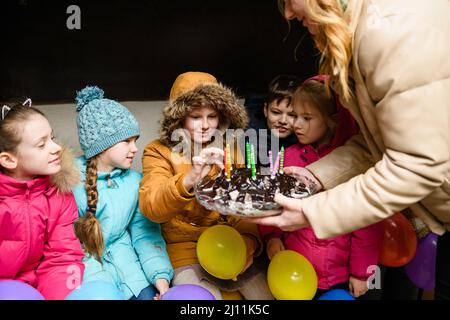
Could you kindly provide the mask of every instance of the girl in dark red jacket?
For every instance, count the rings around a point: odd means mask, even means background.
[[[14,106],[2,106],[0,110],[0,280],[17,280],[33,286],[47,299],[65,299],[68,294],[81,283],[84,269],[82,262],[84,255],[79,241],[75,236],[73,224],[78,216],[77,208],[71,189],[78,181],[78,175],[72,157],[54,142],[53,132],[45,116],[38,110],[31,107],[31,99]]]
[[[368,290],[367,279],[373,269],[368,267],[377,265],[380,246],[381,228],[379,224],[375,224],[348,234],[324,240],[318,239],[311,228],[298,229],[292,232],[284,232],[274,227],[260,226],[260,231],[267,245],[267,253],[270,259],[278,252],[285,249],[297,251],[308,259],[314,267],[318,277],[318,289],[316,297],[328,290],[337,288],[348,289],[353,296],[357,297],[363,294]],[[304,167],[316,161],[344,143],[352,136],[357,133],[357,126],[349,112],[340,105],[338,98],[334,93],[326,94],[324,82],[328,79],[324,76],[317,76],[307,80],[303,84],[295,93],[293,99],[293,112],[291,116],[298,142],[285,150],[285,167],[293,166]]]

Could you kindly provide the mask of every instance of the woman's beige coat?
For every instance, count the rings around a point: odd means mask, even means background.
[[[318,237],[325,238],[348,232],[386,218],[395,212],[409,207],[435,233],[441,234],[450,229],[450,37],[450,0],[350,0],[348,6],[350,24],[353,34],[353,58],[350,69],[355,99],[342,103],[350,110],[360,127],[360,133],[343,146],[308,167],[327,190],[302,201],[303,210]],[[334,90],[341,91],[337,85]]]

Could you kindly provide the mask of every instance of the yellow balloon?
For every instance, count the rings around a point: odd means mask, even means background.
[[[236,280],[237,275],[242,271],[246,263],[246,245],[244,240],[240,234],[232,227],[224,225],[216,225],[205,230],[198,239],[197,248],[197,253],[198,259],[201,265],[207,272],[216,277],[222,279],[232,279]]]
[[[317,290],[317,283],[318,285],[317,275],[311,263],[302,255],[292,250],[284,250],[277,253],[272,259],[269,265],[268,272],[268,285],[274,297],[279,300],[311,300],[314,296]]]

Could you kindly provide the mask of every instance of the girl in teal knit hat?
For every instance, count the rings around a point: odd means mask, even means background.
[[[99,280],[111,283],[121,291],[126,299],[157,299],[168,290],[173,274],[173,270],[166,251],[166,244],[161,236],[160,225],[149,220],[142,215],[138,206],[138,192],[141,174],[130,169],[137,151],[136,141],[140,133],[139,126],[133,115],[122,105],[115,101],[103,98],[103,91],[97,87],[86,87],[78,93],[76,98],[77,122],[80,146],[85,155],[76,159],[81,172],[82,183],[73,190],[78,208],[79,218],[75,225],[75,232],[83,245],[86,256],[83,261],[86,267],[83,282]]]

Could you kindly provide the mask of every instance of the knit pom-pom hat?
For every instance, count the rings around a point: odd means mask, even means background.
[[[95,86],[88,86],[78,92],[76,98],[77,124],[79,140],[80,145],[85,157],[88,159],[97,155],[118,143],[132,137],[140,135],[139,125],[137,121],[127,108],[116,101],[104,98],[104,91]]]

